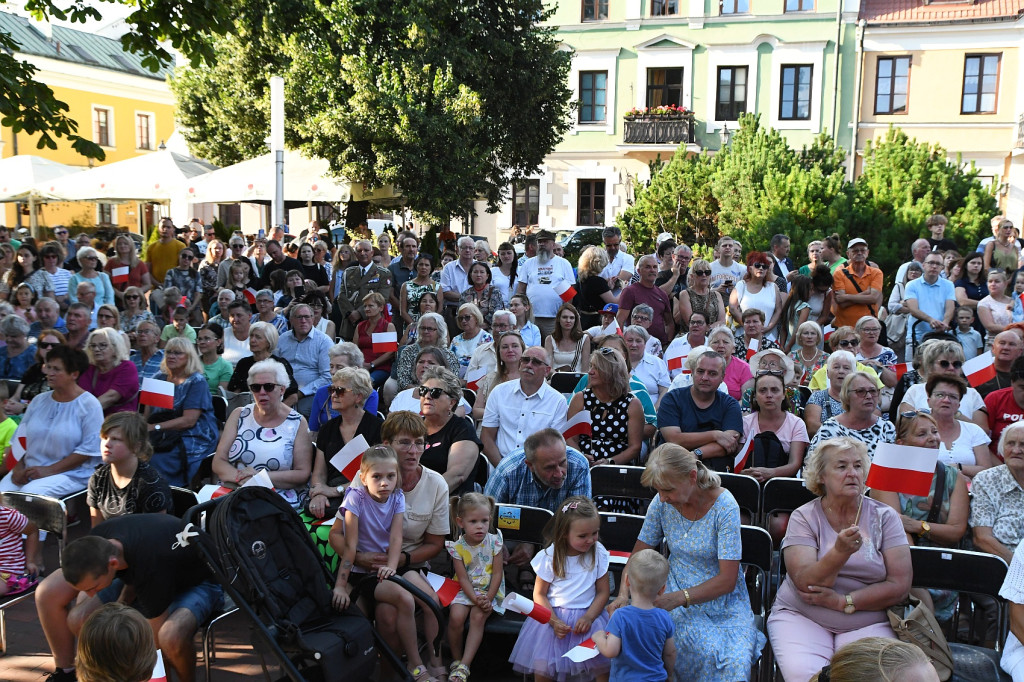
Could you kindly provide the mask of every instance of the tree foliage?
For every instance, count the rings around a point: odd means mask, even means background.
[[[106,0],[136,8],[124,19],[130,30],[120,39],[125,51],[143,55],[143,65],[155,72],[162,66],[172,62],[172,55],[160,42],[167,41],[194,63],[210,59],[213,53],[208,36],[226,33],[233,26],[229,4],[202,0]],[[39,135],[38,148],[56,149],[58,137],[67,139],[74,150],[86,157],[102,160],[106,157],[99,145],[78,134],[78,123],[68,116],[69,106],[55,97],[51,88],[35,79],[36,67],[13,56],[21,49],[10,33],[0,32],[0,125],[10,127],[13,131]],[[101,12],[86,0],[70,0],[62,3],[52,0],[27,0],[24,8],[38,19],[54,19],[79,23],[103,18]]]

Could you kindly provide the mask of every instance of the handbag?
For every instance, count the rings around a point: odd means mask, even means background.
[[[933,612],[917,598],[910,594],[907,602],[891,606],[887,611],[890,624],[897,637],[903,642],[914,645],[921,649],[935,668],[940,680],[947,681],[952,677],[954,664],[950,648]]]
[[[173,450],[175,446],[181,443],[181,430],[173,429],[154,430],[149,431],[149,440],[155,452],[168,452]],[[166,422],[182,416],[182,410],[176,409],[152,413],[148,420],[148,424],[156,424]]]

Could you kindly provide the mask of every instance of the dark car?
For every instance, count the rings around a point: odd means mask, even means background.
[[[602,227],[585,227],[579,228],[563,239],[561,243],[564,251],[564,258],[570,262],[575,269],[577,267],[579,258],[583,250],[588,246],[595,245],[603,248]]]

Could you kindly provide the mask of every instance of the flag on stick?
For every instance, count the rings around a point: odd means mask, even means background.
[[[930,492],[938,458],[938,449],[898,445],[889,443],[878,443],[869,471],[866,483],[870,488],[916,496],[927,496]]]
[[[124,283],[128,281],[129,277],[129,266],[120,266],[112,269],[111,274],[111,281],[115,284]]]
[[[375,353],[397,352],[398,344],[397,332],[381,332],[372,334],[372,351]]]
[[[168,409],[174,409],[174,384],[168,381],[155,379],[150,377],[143,380],[139,401],[143,405]]]
[[[551,616],[551,611],[527,598],[513,592],[506,595],[502,605],[505,610],[509,610],[529,617],[543,624],[547,624],[550,620]]]
[[[565,427],[563,429],[563,436],[566,440],[575,436],[585,435],[592,436],[592,428],[591,415],[589,411],[581,411],[566,421]]]
[[[752,452],[754,439],[752,436],[742,445],[734,460],[733,473],[739,473],[748,463],[749,458]]]

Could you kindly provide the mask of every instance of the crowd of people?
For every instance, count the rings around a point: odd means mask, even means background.
[[[334,606],[348,608],[353,587],[372,580],[372,601],[361,605],[418,680],[467,680],[489,617],[501,617],[503,595],[517,591],[554,612],[548,625],[527,621],[511,654],[511,667],[545,681],[573,678],[747,680],[769,641],[784,680],[843,679],[844,652],[868,644],[914,668],[921,661],[894,648],[886,609],[905,600],[913,582],[908,545],[976,548],[1012,563],[1011,578],[1024,585],[1024,420],[1024,261],[1012,222],[993,217],[993,236],[962,257],[941,216],[931,216],[885,299],[884,279],[863,238],[832,235],[808,243],[806,264],[793,263],[789,237],[779,234],[758,252],[725,235],[716,244],[688,246],[663,233],[651,254],[630,254],[614,226],[572,266],[550,230],[518,230],[497,248],[467,235],[445,243],[440,258],[424,252],[414,230],[334,244],[316,227],[299,240],[277,227],[264,241],[233,233],[225,244],[197,219],[182,231],[166,218],[141,258],[125,234],[107,245],[57,226],[51,242],[18,241],[0,227],[0,244],[15,255],[0,263],[0,380],[0,437],[13,464],[0,489],[64,497],[86,489],[93,531],[70,545],[35,597],[60,682],[95,667],[84,628],[116,600],[129,600],[154,626],[155,643],[179,680],[194,679],[193,632],[220,608],[221,591],[191,550],[175,547],[170,486],[194,486],[206,457],[216,483],[233,489],[266,471],[276,491],[301,517],[336,577]],[[788,568],[765,628],[755,626],[741,569],[740,509],[718,474],[735,471],[737,454],[753,441],[744,473],[762,484],[775,477],[802,477],[817,499],[769,523]],[[939,455],[930,496],[867,491],[866,476],[874,452],[884,442],[934,449]],[[400,574],[434,598],[423,573],[428,567],[457,579],[462,591],[451,607],[447,638],[453,661],[419,653],[417,636],[434,637],[441,626],[428,615],[416,621],[412,598],[381,579]],[[611,588],[599,509],[644,514],[644,523],[616,593]],[[9,518],[7,538],[28,534],[29,542],[0,556],[1,589],[21,589],[43,570],[38,534],[18,513],[0,509]],[[495,503],[537,506],[554,513],[543,548],[505,541],[492,525]],[[644,465],[643,483],[658,493],[649,504],[593,498],[591,469],[619,465]],[[334,456],[360,436],[369,446],[352,481],[335,464]],[[989,351],[994,377],[974,387],[965,380],[963,363]],[[156,407],[139,398],[147,378],[169,382],[174,406]],[[950,618],[956,595],[916,590],[941,620]],[[1016,682],[1024,681],[1024,650],[1012,640],[1002,663]],[[579,664],[561,655],[592,636],[602,655]],[[1024,588],[1008,582],[1009,599],[1024,604]],[[220,422],[213,411],[214,398],[231,406]],[[567,433],[566,426],[583,420],[590,428]]]

